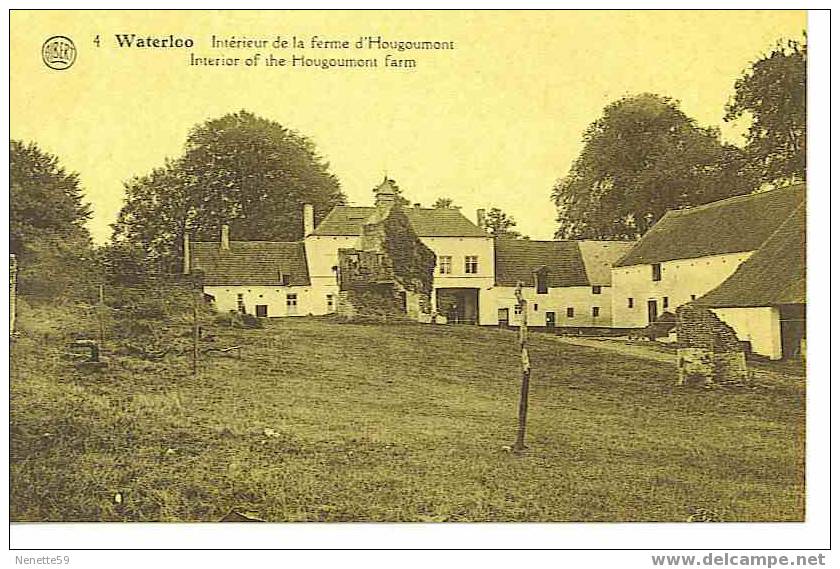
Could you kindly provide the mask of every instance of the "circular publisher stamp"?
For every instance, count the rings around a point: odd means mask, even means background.
[[[76,59],[77,52],[73,41],[69,38],[65,36],[52,36],[45,41],[42,47],[42,58],[45,64],[52,69],[59,70],[65,70],[72,66]]]

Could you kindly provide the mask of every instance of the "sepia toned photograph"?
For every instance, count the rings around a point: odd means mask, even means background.
[[[10,418],[10,521],[19,526],[39,522],[577,522],[806,522],[807,296],[806,292],[808,23],[805,11],[229,10],[11,10],[10,16]]]

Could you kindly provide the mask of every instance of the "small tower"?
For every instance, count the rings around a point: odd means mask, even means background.
[[[397,200],[399,193],[399,189],[394,180],[387,177],[387,174],[383,179],[382,183],[373,190],[375,195],[375,206],[378,208],[393,205]]]

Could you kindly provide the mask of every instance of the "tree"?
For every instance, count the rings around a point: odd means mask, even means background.
[[[452,199],[448,198],[440,197],[433,203],[432,207],[436,209],[449,209],[454,207],[454,203]]]
[[[483,227],[493,238],[514,239],[526,239],[528,238],[513,229],[517,224],[514,219],[498,208],[494,207],[489,210],[484,217]]]
[[[10,253],[25,256],[36,240],[52,238],[86,241],[90,239],[85,224],[91,215],[90,205],[84,203],[77,173],[68,173],[59,164],[58,158],[39,149],[35,143],[26,144],[21,141],[10,140]]]
[[[300,239],[303,234],[303,203],[314,205],[317,222],[333,207],[346,202],[338,181],[309,139],[276,123],[241,110],[196,126],[188,134],[184,154],[147,174],[125,182],[126,200],[114,228],[114,241],[123,240],[142,245],[151,256],[160,260],[162,268],[175,269],[181,253],[184,232],[189,232],[196,240],[217,240],[221,224],[229,224],[234,239],[288,241]]]
[[[35,144],[10,140],[10,252],[19,257],[18,289],[21,294],[34,298],[53,300],[70,296],[77,300],[88,295],[95,272],[91,257],[92,245],[90,236],[85,224],[91,215],[90,206],[84,203],[77,173],[69,173],[60,165],[57,157],[43,151]]]
[[[557,238],[634,239],[645,233],[667,210],[696,205],[751,191],[756,185],[745,166],[745,153],[735,146],[723,144],[716,129],[700,127],[680,110],[676,101],[649,93],[617,100],[606,107],[602,116],[588,127],[583,136],[584,148],[567,175],[555,184],[551,195],[558,210]]]
[[[735,92],[726,107],[725,122],[733,121],[743,116],[749,116],[751,120],[745,150],[750,160],[762,182],[773,183],[784,181],[804,181],[806,177],[806,101],[807,45],[790,39],[786,44],[780,41],[771,52],[753,63],[735,83]]]

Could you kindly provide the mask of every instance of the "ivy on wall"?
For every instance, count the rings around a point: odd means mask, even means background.
[[[411,291],[426,294],[431,294],[436,260],[435,254],[419,239],[402,207],[395,205],[391,209],[387,217],[383,220],[384,230],[383,246],[392,263],[394,274],[404,288]]]

